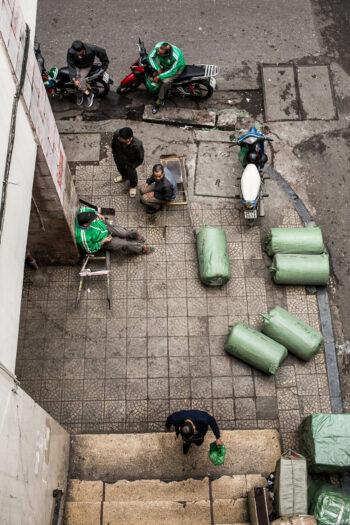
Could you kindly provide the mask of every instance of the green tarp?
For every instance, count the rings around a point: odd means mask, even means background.
[[[277,463],[276,468],[274,489],[275,497],[275,509],[278,517],[287,517],[302,514],[307,514],[308,507],[307,502],[307,466],[306,459],[301,455],[289,450],[281,456]]]
[[[268,255],[271,256],[278,253],[289,254],[321,254],[326,251],[323,241],[321,228],[317,227],[310,227],[308,228],[272,228],[267,234],[265,242],[265,249]]]
[[[198,257],[200,278],[203,283],[210,286],[217,286],[225,284],[231,278],[230,262],[229,258],[227,241],[225,232],[222,229],[206,226],[200,230],[197,236],[197,253]]]
[[[287,355],[287,351],[285,347],[261,333],[246,325],[241,322],[237,322],[232,328],[224,348],[230,354],[242,360],[248,364],[268,374],[275,374],[277,370]]]
[[[326,472],[330,473],[343,472],[350,470],[350,414],[335,414],[318,413],[308,416],[299,427],[299,450],[307,459],[309,472],[316,473]]]
[[[263,319],[262,332],[276,341],[285,346],[288,350],[301,359],[305,361],[309,361],[313,355],[317,352],[323,342],[323,338],[321,334],[310,326],[291,314],[283,308],[276,306],[266,314],[262,314]]]
[[[309,484],[309,513],[313,515],[317,521],[318,525],[350,525],[350,494],[333,485],[317,481],[311,481]]]
[[[269,269],[273,276],[274,282],[278,284],[305,285],[319,285],[323,286],[327,285],[329,277],[329,258],[327,253],[319,255],[287,254],[278,254],[274,255],[272,264]]]

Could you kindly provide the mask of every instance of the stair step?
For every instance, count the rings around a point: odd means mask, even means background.
[[[189,501],[206,500],[209,496],[209,481],[206,476],[203,480],[190,479],[174,482],[166,482],[159,480],[138,480],[134,481],[120,480],[112,484],[105,483],[104,501]],[[234,499],[245,498],[252,487],[266,486],[266,479],[259,475],[239,475],[235,476],[223,476],[211,482],[212,499]],[[103,481],[87,481],[69,478],[66,501],[79,502],[101,502],[103,498]]]
[[[207,525],[211,523],[210,504],[209,500],[200,500],[195,502],[155,501],[138,501],[104,502],[101,521],[101,504],[94,502],[66,502],[65,509],[65,525],[97,525],[101,523],[105,525],[160,525],[165,523],[169,525]],[[213,504],[214,516],[214,522],[228,525],[237,524],[241,525],[247,523],[248,517],[246,499],[233,501],[229,500],[219,500]]]
[[[118,480],[125,480],[160,479],[172,481],[188,478],[203,478],[209,475],[215,478],[223,475],[260,473],[266,475],[275,469],[276,462],[281,453],[278,430],[238,430],[236,431],[222,431],[222,438],[227,450],[226,459],[224,465],[217,467],[211,464],[208,457],[209,443],[214,440],[212,435],[207,435],[204,444],[200,447],[192,447],[186,457],[182,452],[182,439],[175,440],[174,434],[164,433],[91,435],[85,434],[72,436],[70,467],[70,477],[85,480],[102,480],[108,482],[114,482]]]

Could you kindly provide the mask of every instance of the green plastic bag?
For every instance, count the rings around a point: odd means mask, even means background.
[[[224,444],[220,446],[217,445],[215,440],[214,442],[210,443],[209,456],[210,461],[216,466],[218,466],[223,465],[225,460],[226,454],[226,448]]]
[[[145,83],[148,91],[153,94],[157,94],[159,92],[161,84],[161,82],[153,82],[150,80],[149,79],[147,75],[145,78]]]
[[[311,481],[309,485],[309,513],[313,515],[317,521],[318,525],[350,525],[350,494],[337,487],[330,484],[317,481]]]
[[[206,226],[197,234],[197,252],[199,264],[200,279],[205,284],[211,286],[219,286],[225,284],[231,277],[230,263],[226,235],[224,231],[220,229],[208,226]]]
[[[228,353],[242,360],[246,363],[268,374],[275,374],[277,370],[287,355],[287,349],[282,345],[263,334],[246,325],[241,322],[237,322],[232,328],[227,341],[224,347]]]
[[[328,284],[329,274],[329,258],[327,253],[319,255],[287,254],[278,254],[274,255],[272,264],[269,269],[273,276],[274,282],[278,284],[305,285],[317,285],[324,286]]]
[[[306,457],[308,464],[308,468],[311,473],[319,473],[323,472],[328,473],[344,472],[350,470],[350,414],[339,414],[317,413],[306,417],[299,427],[299,451]]]
[[[265,242],[265,250],[270,257],[278,253],[289,254],[321,254],[325,252],[325,247],[323,242],[322,231],[320,227],[311,227],[307,228],[272,228],[267,234]]]
[[[285,346],[288,350],[301,359],[308,362],[314,354],[318,351],[323,341],[322,335],[310,326],[297,318],[281,307],[277,306],[265,314],[262,314],[263,319],[262,332],[276,341]]]

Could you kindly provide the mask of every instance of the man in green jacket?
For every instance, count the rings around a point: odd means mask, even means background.
[[[183,54],[181,50],[175,46],[167,42],[159,42],[149,54],[148,57],[148,61],[153,68],[157,70],[157,73],[153,79],[154,82],[161,82],[158,98],[151,112],[155,115],[159,110],[160,106],[164,104],[165,96],[171,85],[182,73],[185,66],[185,62]]]
[[[77,39],[68,50],[67,55],[67,61],[70,77],[77,89],[77,105],[82,105],[84,100],[84,94],[87,98],[87,106],[91,108],[94,96],[87,87],[86,80],[85,80],[89,73],[96,57],[100,59],[103,69],[106,70],[109,64],[109,60],[105,49],[95,45],[84,43]]]
[[[123,251],[127,253],[146,254],[154,252],[154,248],[150,247],[144,245],[145,241],[144,237],[135,230],[131,229],[127,229],[117,226],[112,226],[105,223],[105,217],[97,213],[94,209],[87,207],[81,207],[78,212],[76,219],[76,240],[79,246],[88,254],[93,254],[102,249],[106,249],[114,251]]]

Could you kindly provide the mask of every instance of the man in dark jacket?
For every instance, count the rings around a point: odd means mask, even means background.
[[[85,80],[89,73],[94,62],[96,56],[100,59],[104,70],[108,69],[109,61],[105,49],[95,45],[84,43],[77,39],[68,50],[67,57],[67,61],[70,77],[77,89],[77,105],[81,105],[84,100],[84,95],[87,95],[87,106],[91,107],[93,103],[94,94],[89,91]]]
[[[171,425],[174,425],[177,438],[180,433],[184,441],[183,446],[183,450],[184,454],[187,454],[193,442],[197,447],[201,445],[208,430],[208,426],[210,426],[216,438],[216,442],[217,446],[222,446],[222,442],[220,438],[220,431],[215,419],[215,418],[206,412],[197,410],[185,410],[176,412],[168,417],[165,425],[168,432],[170,429]]]
[[[177,193],[177,185],[175,177],[169,169],[165,167],[165,169],[161,164],[157,164],[153,167],[152,176],[147,179],[145,184],[144,184],[139,188],[142,195],[141,202],[147,206],[147,213],[151,214],[155,213],[161,209],[163,204],[175,200]]]
[[[112,145],[112,151],[115,162],[120,175],[114,179],[115,183],[125,182],[124,181],[129,179],[130,185],[129,193],[130,197],[135,197],[138,180],[136,168],[143,163],[144,157],[144,152],[143,145],[141,140],[133,136],[132,128],[126,127],[115,132],[113,136]]]

